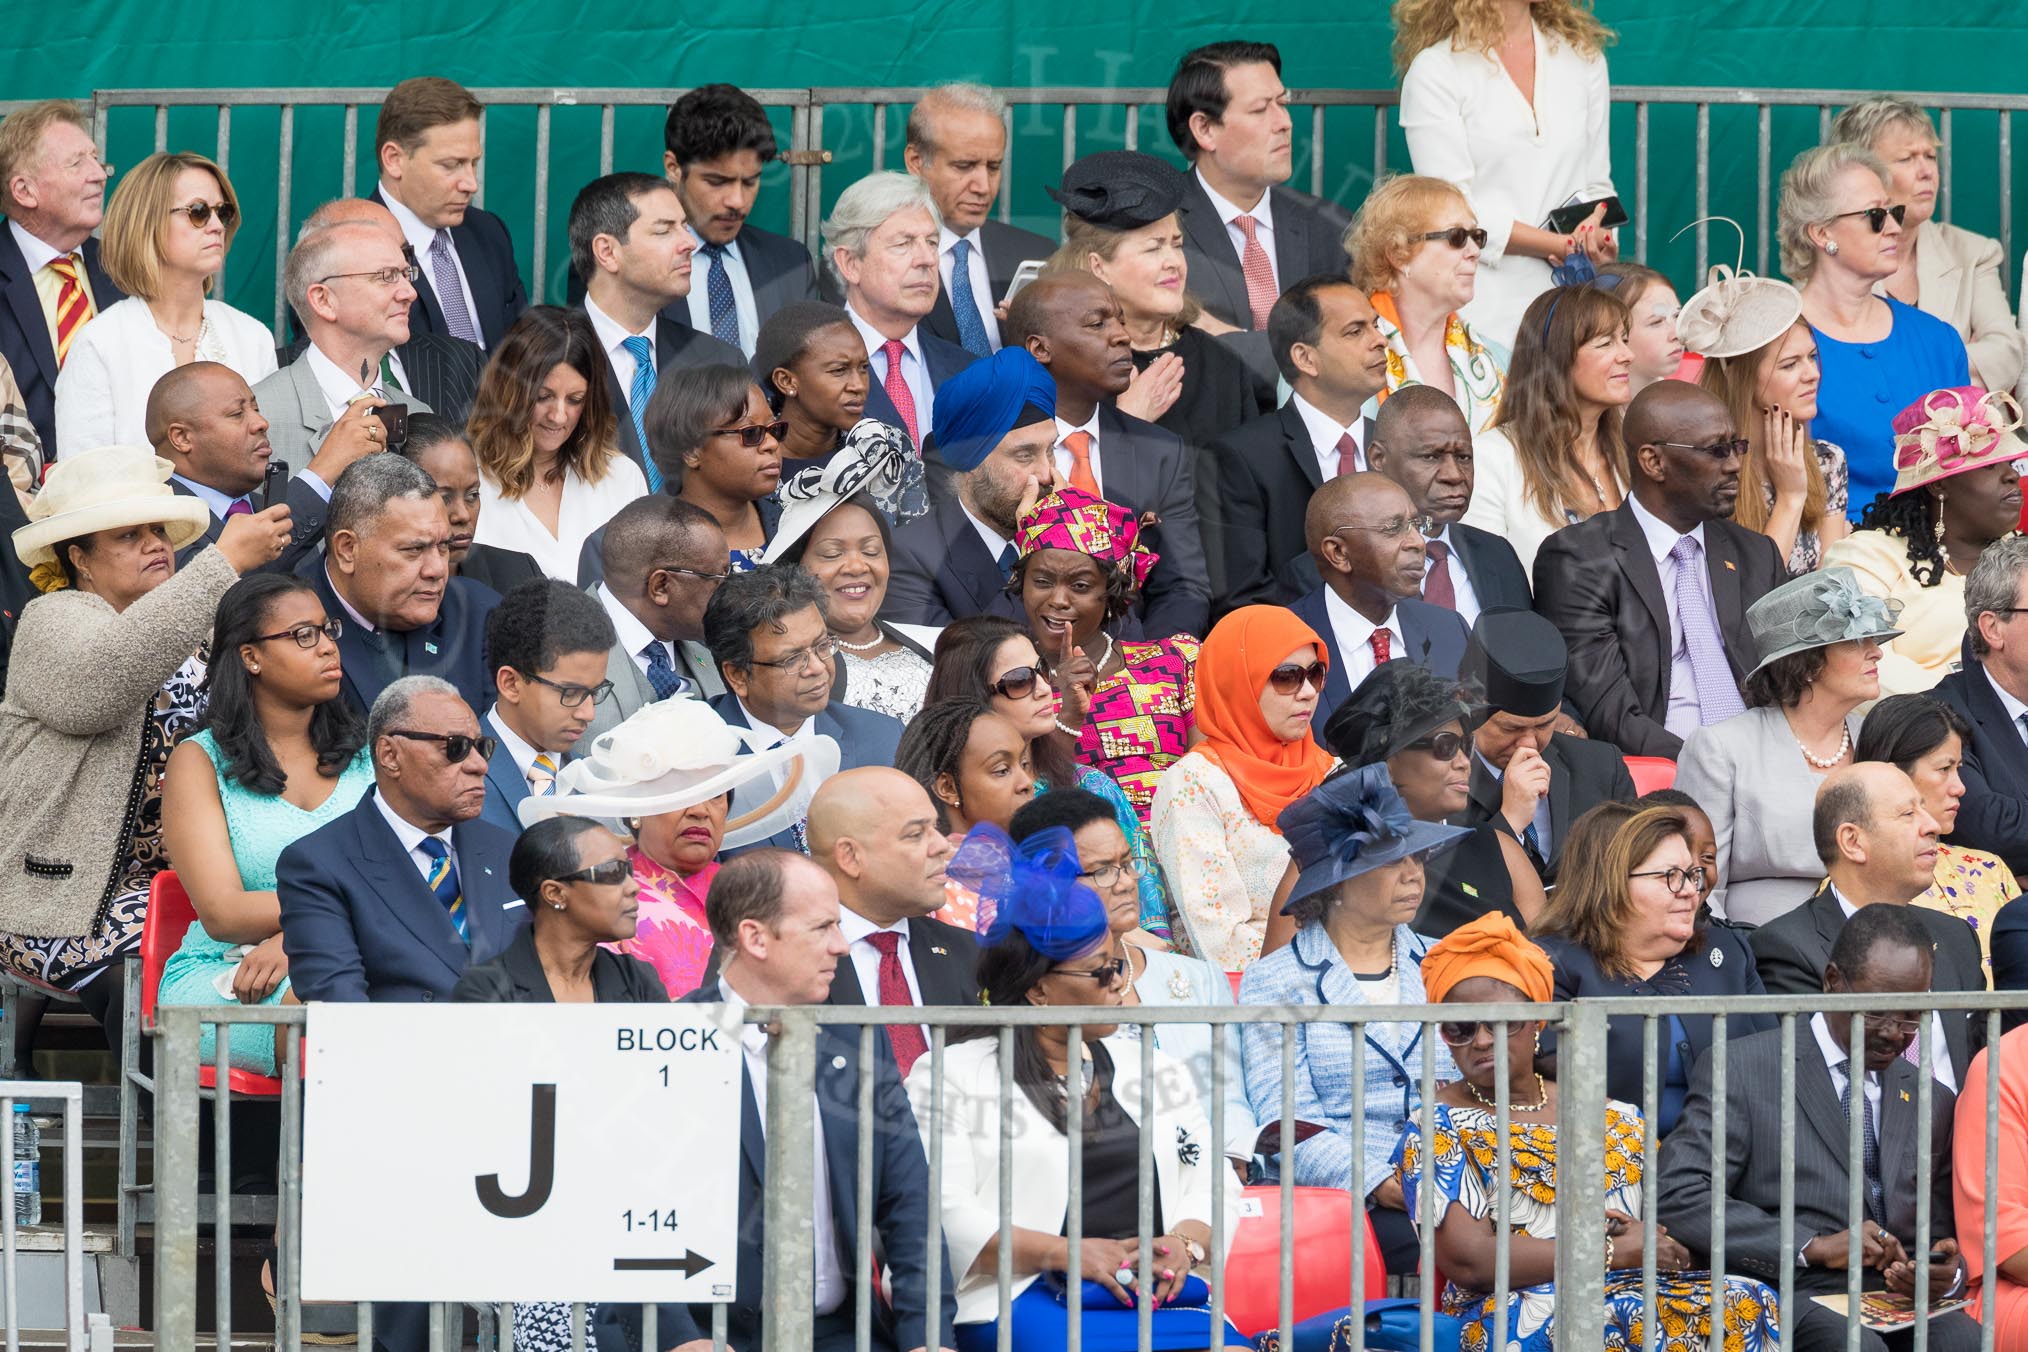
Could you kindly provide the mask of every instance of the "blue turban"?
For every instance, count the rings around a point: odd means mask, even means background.
[[[1021,426],[1053,416],[1056,406],[1056,386],[1048,371],[1023,348],[1011,345],[987,358],[977,360],[936,388],[934,399],[934,431],[938,457],[953,470],[968,471],[977,467],[1010,432]]]

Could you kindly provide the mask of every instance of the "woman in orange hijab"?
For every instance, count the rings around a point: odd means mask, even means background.
[[[1181,929],[1194,953],[1235,972],[1259,956],[1274,895],[1289,862],[1289,850],[1276,821],[1283,809],[1321,782],[1334,762],[1312,737],[1311,721],[1328,669],[1327,649],[1313,630],[1285,607],[1260,605],[1238,608],[1213,627],[1197,658],[1194,720],[1201,740],[1164,772],[1154,794],[1150,823],[1158,857],[1168,878]]]

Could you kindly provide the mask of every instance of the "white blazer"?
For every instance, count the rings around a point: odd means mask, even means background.
[[[1572,522],[1544,517],[1531,504],[1525,495],[1525,482],[1516,449],[1504,429],[1493,428],[1474,436],[1475,481],[1463,524],[1503,537],[1512,545],[1523,568],[1532,580],[1534,558],[1547,537]]]
[[[84,325],[67,356],[55,385],[55,422],[60,458],[111,443],[146,448],[145,409],[154,384],[176,365],[171,340],[157,327],[145,301],[131,296],[105,309]],[[196,359],[221,363],[237,371],[251,387],[277,370],[276,347],[272,333],[257,320],[221,301],[206,299]]]
[[[987,1243],[999,1234],[999,1175],[1000,1118],[998,1038],[987,1038],[951,1046],[945,1054],[943,1109],[938,1125],[942,1143],[941,1217],[952,1269],[957,1275],[957,1323],[978,1323],[997,1319],[997,1264],[978,1274],[970,1270]],[[1210,1225],[1213,1187],[1225,1188],[1226,1248],[1239,1221],[1240,1183],[1212,1136],[1194,1077],[1187,1067],[1157,1049],[1153,1092],[1155,1180],[1163,1219],[1171,1226],[1190,1219]],[[1068,1143],[1016,1086],[1013,1095],[1013,1226],[1059,1235],[1065,1229],[1068,1201]],[[1137,1126],[1141,1109],[1141,1050],[1137,1038],[1121,1030],[1103,1041],[1115,1065],[1111,1092]],[[928,1151],[930,1141],[930,1057],[919,1057],[905,1085]],[[1033,1274],[1015,1277],[1011,1294],[1018,1297],[1036,1278]]]
[[[1451,181],[1464,192],[1489,240],[1479,259],[1475,298],[1461,313],[1479,334],[1512,349],[1522,312],[1551,283],[1550,268],[1542,259],[1505,254],[1513,223],[1542,226],[1550,212],[1576,196],[1588,201],[1611,193],[1608,74],[1604,58],[1584,55],[1535,27],[1535,86],[1533,111],[1495,54],[1454,51],[1449,40],[1437,43],[1415,56],[1403,78],[1399,115],[1415,173]]]
[[[609,458],[606,475],[594,485],[573,472],[565,474],[556,534],[552,535],[522,499],[506,499],[489,473],[481,472],[481,505],[474,542],[530,555],[546,576],[576,585],[580,553],[587,539],[606,524],[623,506],[648,493],[644,473],[632,459],[617,453]]]

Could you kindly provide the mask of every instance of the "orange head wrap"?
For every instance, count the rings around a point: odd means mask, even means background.
[[[1318,745],[1307,728],[1298,742],[1284,742],[1268,729],[1259,706],[1270,673],[1293,652],[1307,647],[1318,661],[1328,665],[1327,649],[1314,631],[1286,607],[1253,604],[1233,611],[1212,627],[1201,648],[1195,668],[1195,724],[1202,737],[1195,749],[1221,766],[1232,779],[1250,813],[1279,835],[1277,820],[1284,808],[1316,787],[1332,769],[1335,759]]]
[[[1471,977],[1489,977],[1520,990],[1530,1002],[1548,1002],[1553,998],[1554,980],[1552,964],[1544,952],[1521,933],[1508,917],[1496,910],[1457,929],[1431,947],[1420,965],[1428,1001],[1441,1002],[1456,985]]]

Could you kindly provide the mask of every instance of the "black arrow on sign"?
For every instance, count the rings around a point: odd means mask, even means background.
[[[684,1258],[614,1258],[613,1263],[614,1270],[624,1272],[647,1271],[679,1271],[692,1278],[716,1262],[687,1249]]]

